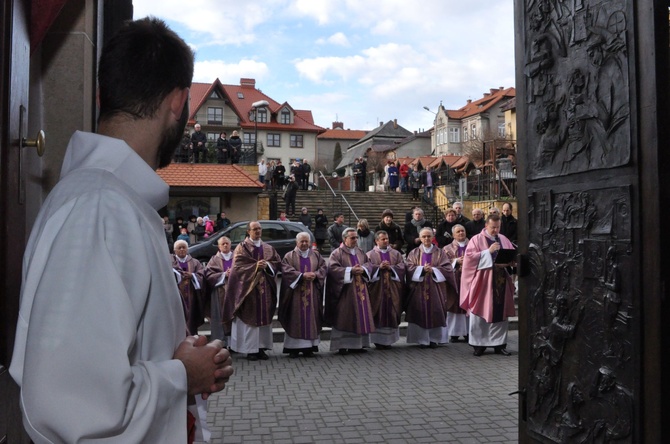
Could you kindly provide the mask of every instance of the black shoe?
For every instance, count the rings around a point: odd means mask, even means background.
[[[438,348],[438,344],[435,342],[430,342],[429,347],[429,348],[433,349]]]
[[[247,359],[249,361],[258,361],[259,358],[258,358],[257,354],[247,354],[246,360]]]
[[[495,347],[494,349],[494,353],[496,354],[500,354],[504,356],[511,356],[511,353],[504,348],[505,347],[499,346],[501,347]]]
[[[388,350],[392,348],[390,345],[386,345],[375,343],[375,347],[380,350]]]
[[[367,350],[363,348],[359,349],[348,349],[350,353],[356,353],[358,354],[363,353],[367,353]]]
[[[309,358],[315,358],[316,356],[313,351],[305,351],[307,352],[303,352],[304,357]]]
[[[451,336],[450,338],[450,342],[452,343],[456,343],[459,342],[459,337],[457,336]]]
[[[419,348],[423,349],[428,348],[428,345],[424,344],[419,344]]]
[[[478,357],[483,355],[485,348],[486,347],[481,347],[475,346],[474,349],[473,355]]]
[[[295,351],[291,351],[290,353],[289,351],[289,358],[294,359],[298,358],[299,356],[299,352]]]
[[[464,342],[467,343],[469,342],[469,336],[467,335],[465,336],[464,337]]]
[[[336,354],[344,356],[349,354],[349,351],[347,349],[343,348],[341,348]]]
[[[257,353],[258,359],[263,360],[269,360],[269,356],[266,354],[264,350],[261,350]]]

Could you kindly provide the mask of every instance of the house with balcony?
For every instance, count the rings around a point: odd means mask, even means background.
[[[197,122],[201,125],[202,131],[206,132],[211,152],[221,132],[226,132],[228,139],[236,129],[243,143],[240,164],[255,165],[263,156],[267,161],[280,160],[286,165],[295,159],[307,159],[311,162],[316,158],[317,152],[316,137],[326,130],[315,124],[311,110],[296,109],[287,102],[278,102],[257,89],[255,79],[242,78],[239,85],[222,84],[218,78],[212,83],[193,83],[191,89],[188,126],[191,131]]]
[[[448,110],[440,103],[435,118],[435,124],[431,131],[431,143],[434,155],[462,155],[470,148],[476,145],[481,145],[484,141],[510,139],[508,124],[506,120],[504,107],[515,95],[515,87],[508,88],[501,87],[491,89],[475,102],[469,99],[464,106],[456,110]]]

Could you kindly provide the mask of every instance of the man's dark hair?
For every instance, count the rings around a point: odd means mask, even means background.
[[[497,214],[489,214],[486,219],[486,223],[488,223],[490,221],[496,222],[500,221],[500,216]]]
[[[99,122],[122,113],[134,119],[150,118],[154,116],[165,97],[176,88],[187,88],[191,86],[194,67],[194,55],[189,46],[160,19],[150,17],[139,20],[128,22],[107,43],[102,50],[98,70],[99,103],[100,107]]]

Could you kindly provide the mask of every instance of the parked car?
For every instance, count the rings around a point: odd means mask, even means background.
[[[313,233],[301,223],[296,222],[272,220],[259,220],[262,228],[262,240],[275,248],[275,249],[282,258],[285,254],[294,249],[296,245],[295,240],[297,234],[301,232],[309,232],[312,244],[315,245],[315,239]],[[244,221],[235,223],[223,230],[217,232],[206,239],[189,247],[189,254],[193,257],[206,264],[212,256],[218,252],[218,241],[220,237],[225,236],[230,237],[233,250],[247,235],[247,227],[248,221]]]

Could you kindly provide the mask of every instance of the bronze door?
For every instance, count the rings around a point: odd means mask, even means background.
[[[660,442],[662,406],[661,391],[667,391],[660,378],[662,349],[660,313],[668,308],[661,303],[660,244],[667,239],[658,229],[663,185],[669,181],[658,173],[663,155],[658,148],[664,129],[658,123],[666,113],[661,104],[668,88],[656,86],[660,77],[667,81],[668,9],[666,2],[613,0],[520,0],[516,2],[517,100],[519,147],[519,211],[528,217],[522,220],[520,280],[520,441],[525,442]]]
[[[0,443],[11,443],[30,442],[23,431],[18,401],[18,388],[9,375],[8,369],[11,358],[18,312],[21,275],[21,260],[26,242],[25,229],[25,211],[22,204],[21,161],[22,150],[19,145],[19,137],[26,137],[28,104],[30,47],[29,34],[29,17],[30,9],[28,0],[11,0],[3,3],[0,12],[0,21],[2,25],[0,39],[0,186],[3,248],[0,254],[0,269],[2,273],[0,296]]]

